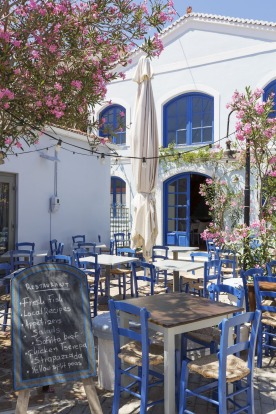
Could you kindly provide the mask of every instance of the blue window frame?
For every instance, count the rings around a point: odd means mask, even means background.
[[[272,108],[276,111],[276,80],[275,80],[270,83],[270,84],[266,86],[264,90],[264,94],[263,97],[264,101],[266,101],[271,93],[274,93],[274,108]],[[269,115],[269,117],[273,118],[276,117],[276,112],[272,112]]]
[[[126,121],[125,117],[126,111],[124,107],[120,105],[110,105],[104,109],[100,114],[99,120],[105,119],[105,122],[99,130],[99,135],[102,137],[108,137],[113,143],[121,145],[126,143]]]
[[[126,203],[126,184],[124,180],[118,177],[111,177],[111,186],[110,191],[111,201],[111,205],[115,206],[116,205],[125,205]]]
[[[192,93],[188,94],[184,94],[173,99],[164,106],[164,147],[168,146],[168,144],[173,143],[177,145],[196,145],[209,143],[213,142],[214,107],[214,98],[208,95],[199,93]]]

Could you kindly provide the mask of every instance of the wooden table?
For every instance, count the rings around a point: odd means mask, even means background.
[[[164,259],[166,260],[160,260],[153,263],[159,270],[166,270],[173,271],[173,291],[178,293],[179,289],[179,271],[188,272],[199,269],[204,268],[204,263],[188,261],[174,260]]]
[[[194,251],[199,250],[199,247],[180,246],[179,246],[168,246],[169,248],[169,252],[172,252],[173,254],[173,260],[178,260],[178,253],[185,252]]]
[[[121,264],[125,264],[129,263],[133,261],[137,261],[140,260],[136,257],[122,256],[103,254],[98,254],[98,264],[104,266],[105,266],[105,273],[107,284],[106,282],[105,293],[106,297],[110,298],[110,273],[111,267],[115,266],[116,267]],[[94,264],[95,260],[93,256],[88,256],[84,258],[79,258],[80,262],[90,262]]]
[[[164,333],[164,410],[165,414],[175,414],[175,354],[177,339],[177,335],[187,332],[215,325],[221,322],[224,317],[231,317],[234,312],[241,311],[244,309],[223,303],[210,301],[209,299],[194,296],[184,293],[170,293],[162,295],[157,295],[128,299],[127,298],[124,302],[141,307],[146,307],[150,314],[149,325],[153,330]],[[128,315],[120,313],[124,323],[128,324]],[[233,335],[230,335],[229,340],[233,340]]]
[[[247,282],[248,292],[249,310],[251,311],[255,311],[256,309],[256,299],[255,294],[254,283],[249,282],[248,284]],[[267,282],[263,281],[265,282],[259,282],[260,290],[267,291],[275,291],[276,289],[276,283],[275,283],[271,282]],[[275,282],[276,282],[276,278],[275,277]]]

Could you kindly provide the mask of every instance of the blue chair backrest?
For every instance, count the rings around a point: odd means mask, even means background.
[[[155,259],[168,259],[168,255],[169,247],[167,246],[160,245],[156,245],[152,247],[152,258],[153,262],[157,260]]]
[[[29,267],[33,265],[33,251],[31,250],[12,250],[8,253],[10,253],[10,260],[12,271],[17,270],[21,268],[24,268]]]
[[[276,276],[276,260],[271,260],[273,261],[268,262],[266,265],[267,272],[268,276]]]
[[[76,245],[77,245],[77,243],[81,242],[85,242],[85,235],[74,235],[76,236],[72,236],[73,244]]]
[[[134,283],[134,288],[136,297],[140,296],[139,295],[138,282],[141,281],[147,282],[150,284],[151,290],[151,295],[155,294],[154,293],[154,286],[156,282],[156,269],[154,265],[146,262],[135,261],[137,262],[131,262],[131,266],[133,279]],[[137,268],[141,268],[139,270],[143,269],[143,274],[139,275],[137,273]]]
[[[31,242],[18,242],[15,244],[16,250],[32,250],[34,253],[35,247],[35,243]]]
[[[204,297],[208,297],[208,291],[207,287],[209,282],[215,280],[217,285],[218,284],[220,283],[221,275],[221,265],[222,265],[220,260],[211,260],[209,261],[204,263],[204,278],[203,295]]]
[[[276,278],[273,276],[255,276],[254,279],[254,287],[256,299],[256,306],[258,310],[263,311],[276,313]],[[261,282],[267,282],[271,283],[271,291],[267,290],[263,290],[259,287]]]
[[[46,257],[46,262],[50,262],[63,263],[67,264],[72,265],[72,260],[71,256],[67,255],[60,254],[56,254],[56,255]]]
[[[55,239],[51,239],[49,243],[50,243],[50,251],[51,255],[53,255],[57,254],[58,244],[57,240]]]
[[[249,307],[248,288],[247,283],[250,277],[251,279],[252,277],[252,283],[256,276],[263,276],[264,274],[264,272],[262,268],[252,268],[245,271],[243,270],[240,271],[240,275],[242,279],[244,289],[245,293],[245,301],[246,311],[249,312]]]
[[[243,306],[245,293],[243,288],[238,288],[228,285],[220,284],[216,284],[212,283],[212,284],[208,286],[208,290],[210,299],[214,301],[218,301],[219,299],[219,295],[222,293],[226,293],[236,297],[237,299],[237,307],[241,307]],[[237,314],[240,313],[239,311]]]
[[[131,304],[128,304],[123,301],[114,301],[113,299],[109,299],[109,306],[111,321],[113,338],[115,355],[117,356],[120,352],[121,342],[121,337],[128,338],[133,341],[137,341],[141,343],[142,349],[142,366],[144,367],[148,366],[149,346],[150,342],[148,332],[148,319],[150,315],[146,308],[140,308]],[[130,324],[128,328],[121,326],[120,321],[117,313],[121,311],[133,315],[135,319],[139,318],[138,324]]]
[[[219,252],[220,250],[212,240],[206,240],[207,252],[212,255],[212,259],[218,259],[219,257]]]
[[[82,249],[86,249],[84,250],[94,253],[96,253],[96,243],[94,242],[78,242],[78,248]]]
[[[248,350],[247,359],[247,365],[252,373],[254,368],[254,363],[255,349],[259,324],[260,324],[261,314],[260,310],[255,312],[248,312],[236,315],[228,319],[227,318],[223,319],[219,326],[221,333],[220,350],[218,354],[219,362],[219,378],[225,381],[226,365],[226,360],[228,355],[232,355],[234,354],[239,355],[241,351]],[[241,337],[240,332],[240,328],[245,324],[251,324],[251,333],[248,340],[244,341],[244,338],[240,340]],[[233,329],[236,333],[237,337],[234,345],[231,343],[229,344],[230,333],[234,332]]]

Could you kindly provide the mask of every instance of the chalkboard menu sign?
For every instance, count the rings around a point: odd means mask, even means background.
[[[91,323],[89,297],[86,276],[82,271],[70,265],[51,263],[43,263],[23,270],[15,275],[11,280],[12,306],[12,332],[14,389],[17,390],[62,382],[87,378],[96,374],[94,346]]]

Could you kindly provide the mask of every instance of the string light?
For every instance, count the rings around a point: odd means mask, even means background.
[[[87,149],[71,143],[66,143],[59,139],[53,136],[45,131],[42,131],[38,128],[33,125],[29,125],[30,128],[40,132],[52,139],[58,143],[46,149],[51,148],[54,146],[59,147],[63,144],[79,149],[83,151],[89,152],[91,154],[82,154],[74,151],[74,152],[67,149],[62,146],[62,149],[80,155],[90,155],[90,156],[95,154],[101,157],[101,159],[106,157],[113,157],[115,154],[117,162],[119,158],[130,159],[142,159],[142,166],[146,167],[146,161],[153,159],[161,159],[173,157],[176,155],[169,155],[169,154],[152,157],[140,157],[120,155],[113,149],[110,149],[106,143],[107,148],[113,151],[113,153],[109,153],[103,154],[94,149]],[[219,142],[225,138],[227,138],[236,132],[231,132],[233,133],[228,134],[224,137],[218,139],[218,140],[211,144],[201,145],[200,149],[208,147],[211,148],[215,143]],[[24,151],[20,154],[16,153],[7,153],[7,155],[16,155],[16,156],[40,151],[44,149],[37,149],[33,151]],[[184,152],[186,153],[195,152],[200,148],[198,147]],[[7,111],[13,117],[22,122],[24,121]],[[178,157],[179,155],[179,159],[181,155],[179,152]]]
[[[143,157],[142,162],[142,167],[145,168],[146,168],[146,159],[147,158]]]
[[[62,141],[63,140],[59,139],[55,147],[55,151],[59,152],[61,149],[62,143]]]

